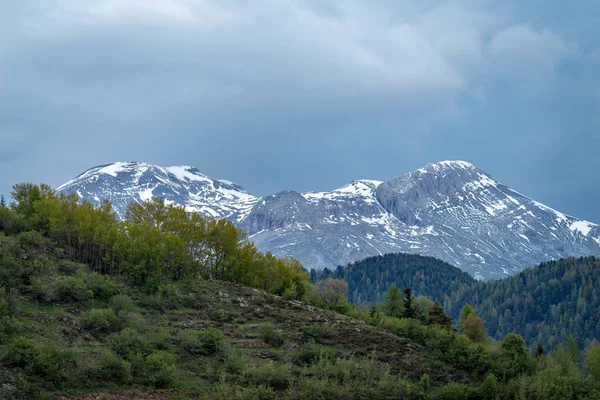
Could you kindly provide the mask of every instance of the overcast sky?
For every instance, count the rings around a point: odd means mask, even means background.
[[[357,178],[386,180],[438,160],[457,159],[468,160],[500,181],[533,198],[566,213],[600,224],[600,2],[593,0],[474,0],[470,1],[404,0],[263,0],[13,0],[0,1],[0,192],[8,194],[12,184],[23,181],[44,182],[57,186],[95,165],[116,161],[145,161],[161,165],[193,165],[212,177],[234,181],[258,196],[288,189],[301,191],[333,189]]]

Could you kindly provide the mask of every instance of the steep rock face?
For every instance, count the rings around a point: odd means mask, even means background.
[[[127,204],[132,201],[140,202],[158,196],[169,203],[181,204],[189,211],[231,220],[246,231],[260,250],[269,251],[279,256],[295,256],[308,268],[330,268],[372,256],[395,252],[405,252],[433,256],[450,263],[481,279],[500,278],[546,260],[571,256],[600,255],[600,230],[597,225],[568,216],[541,204],[495,181],[486,173],[463,161],[443,161],[386,181],[358,180],[331,192],[300,193],[287,191],[260,198],[253,196],[236,184],[207,177],[192,167],[160,167],[143,163],[116,163],[93,168],[59,188],[59,192],[76,193],[80,198],[96,203],[105,197],[112,202],[118,215],[123,219]]]

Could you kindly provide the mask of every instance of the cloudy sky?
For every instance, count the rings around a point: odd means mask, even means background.
[[[600,224],[600,2],[551,0],[418,0],[21,0],[0,2],[0,192],[8,194],[13,183],[24,181],[45,182],[58,186],[91,166],[116,161],[137,160],[163,165],[193,165],[212,177],[233,180],[258,196],[288,189],[301,191],[334,189],[356,178],[387,179],[442,159],[467,159],[505,184],[563,212]]]

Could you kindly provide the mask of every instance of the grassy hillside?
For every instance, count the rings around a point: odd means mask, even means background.
[[[128,398],[174,398],[200,397],[213,398],[267,398],[277,396],[301,398],[349,398],[356,396],[367,398],[407,396],[419,398],[419,378],[427,373],[434,388],[449,382],[479,383],[483,375],[441,359],[422,345],[377,328],[363,321],[230,282],[199,280],[167,283],[152,291],[126,284],[123,280],[109,278],[95,273],[87,266],[56,256],[63,252],[47,244],[31,245],[22,237],[0,237],[0,269],[3,286],[0,304],[4,314],[0,328],[1,339],[0,398],[11,396],[18,398],[48,397],[52,393],[62,394],[57,398],[98,398],[84,394],[106,392],[106,398],[124,398],[109,393],[129,392]]]

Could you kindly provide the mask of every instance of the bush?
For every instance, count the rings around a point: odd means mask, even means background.
[[[69,276],[67,277],[59,278],[54,283],[54,294],[57,299],[63,301],[76,301],[74,302],[84,301],[93,297],[94,293],[90,290],[88,288],[83,279],[73,276]]]
[[[110,278],[106,276],[95,273],[90,273],[86,278],[87,285],[89,289],[93,292],[93,297],[103,300],[108,300],[112,296],[118,293],[119,289],[116,283]]]
[[[56,346],[52,345],[47,345],[37,346],[33,340],[22,337],[19,337],[11,342],[2,357],[2,363],[6,366],[23,368],[30,371],[35,374],[47,377],[51,379],[56,383],[63,380],[65,376],[63,369],[74,363],[74,359],[71,353],[60,349]]]
[[[290,367],[288,364],[280,365],[276,365],[273,361],[269,361],[266,365],[251,368],[246,371],[246,377],[249,382],[257,386],[264,385],[279,391],[287,389],[290,386],[292,379]]]
[[[95,333],[106,333],[119,331],[122,325],[122,321],[118,318],[112,309],[92,309],[84,315],[83,320],[84,326],[89,330]]]
[[[9,316],[0,316],[0,341],[6,340],[4,339],[20,331],[21,327],[13,317]]]
[[[252,359],[244,354],[236,353],[232,354],[229,354],[225,359],[223,366],[223,368],[227,373],[235,375],[241,375],[248,369],[252,362]]]
[[[222,332],[218,329],[210,327],[203,332],[202,332],[200,337],[202,353],[206,355],[211,355],[217,353],[222,347],[224,342],[224,338]]]
[[[114,310],[117,315],[121,315],[122,312],[131,312],[135,310],[135,306],[132,299],[129,296],[122,294],[116,295],[110,298],[109,303],[109,307]]]
[[[199,332],[191,330],[187,330],[179,333],[178,340],[179,338],[179,344],[183,352],[192,355],[202,354],[202,348],[201,335]]]
[[[125,329],[112,337],[111,344],[111,348],[119,355],[128,359],[135,354],[143,354],[149,346],[140,333],[136,330],[131,328],[125,328]]]
[[[335,351],[332,349],[322,345],[317,344],[313,342],[310,342],[303,345],[300,350],[296,357],[296,360],[304,364],[312,364],[321,360],[322,359],[332,360],[335,359]]]
[[[18,337],[9,344],[2,357],[2,363],[7,366],[12,367],[18,367],[23,368],[28,365],[32,365],[37,353],[37,349],[35,343],[30,339],[22,337]]]
[[[276,329],[275,325],[271,323],[266,323],[261,325],[259,333],[264,342],[274,347],[279,347],[284,344],[284,339],[281,331]]]
[[[302,333],[305,341],[313,341],[317,343],[322,343],[328,339],[332,338],[335,334],[335,328],[330,324],[313,324],[302,328]]]
[[[152,384],[157,388],[166,388],[171,386],[175,379],[176,368],[174,364],[174,356],[163,352],[155,352],[146,357],[145,362],[146,375],[148,383]]]
[[[20,305],[20,301],[18,297],[18,291],[15,289],[10,289],[0,288],[0,316],[15,316],[19,314],[21,309]]]
[[[456,383],[450,383],[435,390],[430,397],[435,400],[467,400],[475,397],[474,389],[467,385]]]
[[[121,359],[121,358],[110,352],[106,352],[103,357],[101,363],[101,377],[103,381],[114,382],[119,384],[128,383],[130,382],[132,377],[131,372],[131,364],[127,361]]]
[[[17,235],[16,239],[22,246],[38,248],[42,248],[46,246],[50,243],[49,239],[45,238],[40,232],[36,231],[29,231],[27,232],[23,232]]]

